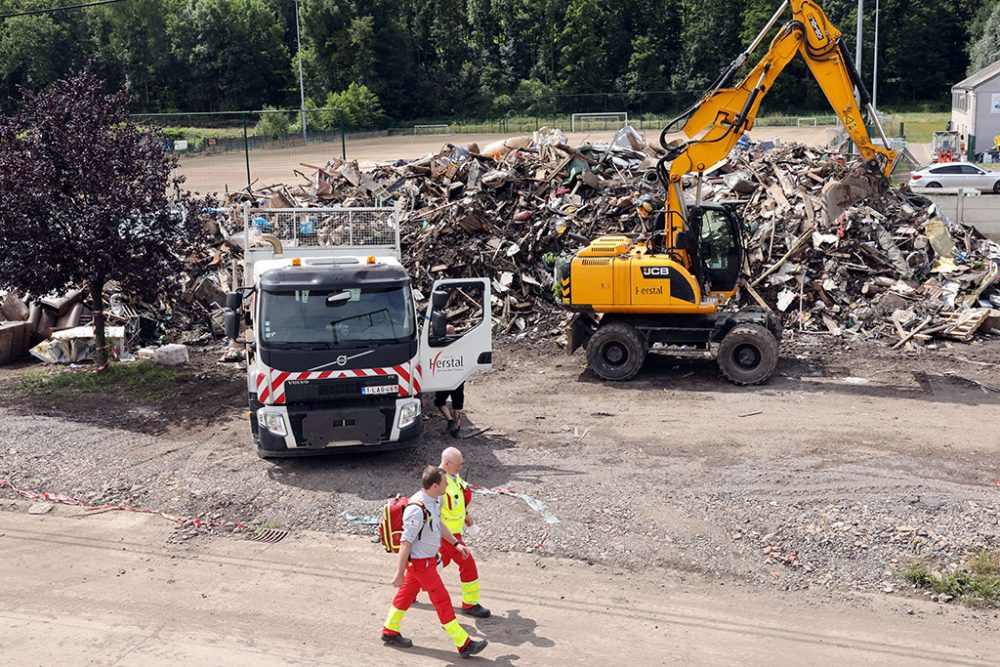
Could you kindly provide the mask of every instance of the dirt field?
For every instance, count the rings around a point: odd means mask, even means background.
[[[999,340],[906,355],[877,344],[842,345],[822,335],[786,340],[777,374],[765,387],[737,388],[724,382],[710,359],[656,357],[633,382],[602,384],[585,368],[581,356],[567,357],[550,342],[500,344],[495,369],[471,380],[466,390],[470,424],[458,444],[466,454],[467,479],[482,486],[526,493],[559,520],[555,524],[519,497],[477,494],[473,513],[484,528],[475,545],[491,559],[507,552],[543,558],[564,557],[606,568],[625,595],[640,595],[652,581],[682,582],[710,600],[726,600],[732,588],[780,597],[789,619],[818,605],[833,615],[881,611],[902,624],[912,612],[929,628],[982,631],[984,646],[1000,650],[998,613],[933,603],[899,576],[904,563],[922,558],[935,568],[957,567],[974,549],[1000,549],[1000,452],[997,448]],[[0,407],[0,476],[27,488],[68,493],[95,503],[122,503],[184,515],[245,521],[287,528],[373,536],[367,521],[389,496],[413,491],[418,470],[454,440],[445,436],[439,418],[431,418],[420,446],[403,452],[264,462],[253,455],[245,421],[241,369],[215,363],[218,353],[202,356],[175,389],[154,400],[23,398]],[[9,396],[26,369],[4,369],[0,389]],[[171,542],[194,544],[205,538],[196,530],[172,531]],[[487,566],[483,575],[486,600],[498,591]],[[545,658],[516,664],[554,664]]]
[[[512,135],[505,134],[485,135],[462,135],[444,136],[402,136],[367,139],[347,142],[348,159],[358,160],[360,168],[369,168],[380,162],[389,162],[400,159],[412,159],[436,152],[446,143],[465,145],[474,142],[484,146],[492,141]],[[279,183],[294,184],[299,179],[293,172],[301,163],[320,164],[331,158],[341,156],[341,146],[338,142],[285,149],[251,151],[251,177],[259,186]],[[246,161],[243,153],[235,152],[217,156],[182,159],[180,172],[186,177],[185,187],[202,193],[238,190],[246,186]],[[817,146],[824,146],[829,139],[826,127],[764,127],[747,134],[756,140],[780,139],[785,142],[799,142]],[[608,141],[612,132],[568,134],[571,145],[578,145],[586,141]],[[655,133],[646,133],[650,140],[655,139]]]
[[[450,665],[619,665],[660,665],[947,665],[980,666],[995,664],[996,638],[967,624],[959,609],[917,601],[908,615],[901,601],[885,596],[864,596],[866,609],[834,605],[803,606],[793,597],[648,569],[637,574],[561,559],[478,551],[494,616],[481,621],[460,617],[468,632],[491,642],[479,658],[458,661],[428,604],[419,602],[408,613],[402,626],[415,645],[406,651],[382,647],[376,636],[390,597],[390,559],[360,538],[302,531],[272,545],[225,538],[173,544],[169,524],[148,515],[109,513],[94,515],[64,505],[41,517],[27,515],[24,503],[0,500],[0,574],[6,584],[0,626],[7,664],[178,665],[336,665],[344,667]],[[457,594],[457,577],[445,570],[453,595]]]

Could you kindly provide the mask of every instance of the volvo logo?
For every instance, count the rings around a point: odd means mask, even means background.
[[[317,371],[332,366],[346,366],[347,363],[352,360],[372,353],[375,350],[367,350],[367,351],[352,355],[339,355],[334,361],[315,367],[309,369],[309,371]]]

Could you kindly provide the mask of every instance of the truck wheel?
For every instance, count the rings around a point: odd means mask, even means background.
[[[746,323],[734,327],[723,339],[719,346],[717,362],[724,376],[733,383],[740,385],[758,384],[768,379],[772,374],[777,364],[779,345],[773,334],[766,328],[757,324]]]
[[[621,323],[612,323],[600,327],[590,339],[587,345],[587,358],[589,366],[602,379],[612,381],[625,381],[635,376],[643,365],[647,351],[647,343],[645,337],[632,325]]]

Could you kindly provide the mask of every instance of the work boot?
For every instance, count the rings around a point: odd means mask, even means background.
[[[462,612],[463,614],[477,618],[488,618],[491,614],[490,610],[478,604],[468,607],[463,607]]]
[[[454,420],[448,420],[447,428],[447,432],[453,437],[457,437],[459,433],[459,428],[457,424]]]
[[[400,634],[395,634],[391,635],[383,633],[381,636],[382,641],[388,646],[392,646],[400,648],[408,648],[412,647],[413,641],[404,637]]]
[[[488,644],[488,640],[484,639],[476,641],[470,639],[463,648],[459,649],[462,658],[467,658],[483,651]]]

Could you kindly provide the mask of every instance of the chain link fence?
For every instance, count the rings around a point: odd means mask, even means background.
[[[528,134],[544,126],[589,133],[614,132],[626,122],[642,132],[657,132],[697,100],[703,91],[685,90],[553,95],[514,100],[516,108],[491,117],[455,119],[428,118],[383,123],[380,127],[366,128],[352,127],[344,110],[336,108],[188,113],[137,114],[135,120],[162,128],[169,148],[177,153],[186,188],[203,193],[223,195],[249,187],[256,188],[294,181],[296,172],[312,172],[310,165],[321,166],[334,157],[348,158],[350,142],[375,137],[395,136],[438,137],[466,134]],[[838,121],[833,114],[801,111],[759,115],[756,126],[833,126]],[[432,150],[427,140],[420,147]]]

